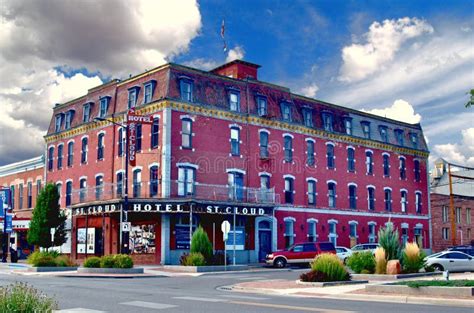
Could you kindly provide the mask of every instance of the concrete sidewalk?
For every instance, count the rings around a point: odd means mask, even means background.
[[[369,293],[365,291],[366,284],[346,285],[342,285],[327,287],[317,287],[300,285],[296,283],[297,276],[294,280],[274,280],[246,282],[241,283],[231,286],[223,287],[222,290],[230,290],[238,292],[255,293],[288,296],[311,297],[319,298],[338,299],[362,301],[388,302],[399,303],[422,304],[470,307],[474,307],[474,297],[468,298],[419,297],[420,296],[390,295]],[[474,279],[474,273],[457,273],[451,275],[451,280],[466,279]],[[397,281],[416,280],[429,280],[434,279],[429,277],[420,278],[406,279]],[[391,282],[389,281],[377,282],[370,282],[367,284],[383,284]]]

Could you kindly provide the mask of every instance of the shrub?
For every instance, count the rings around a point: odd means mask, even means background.
[[[312,270],[316,272],[320,272],[324,274],[329,281],[345,281],[350,279],[350,276],[342,262],[335,254],[324,253],[317,256],[314,260],[311,265]]]
[[[100,259],[100,267],[103,268],[114,268],[115,266],[115,259],[114,255],[105,255],[107,256],[102,256]]]
[[[203,255],[206,261],[210,260],[212,256],[212,245],[207,235],[207,234],[201,226],[199,226],[192,236],[190,253],[199,253]]]
[[[375,273],[378,274],[385,274],[386,272],[387,262],[385,254],[385,250],[382,247],[378,247],[375,251],[375,255],[374,253],[376,266],[375,269]]]
[[[407,243],[403,251],[402,255],[402,259],[403,271],[406,273],[418,273],[420,269],[424,268],[425,264],[424,258],[426,256],[424,252],[420,250],[417,244],[415,242],[411,243]]]
[[[222,252],[216,252],[211,258],[211,260],[207,262],[207,264],[212,265],[224,265],[225,263],[225,258],[224,260],[225,254]],[[227,257],[227,264],[231,263],[229,261],[228,255]]]
[[[400,260],[400,252],[401,250],[399,240],[399,235],[398,230],[394,230],[392,223],[387,223],[386,227],[380,229],[378,233],[379,242],[378,242],[381,247],[384,248],[386,255],[386,261],[393,260]]]
[[[49,251],[51,252],[45,251],[35,251],[29,255],[27,259],[27,263],[33,265],[33,266],[37,266],[38,260],[43,258],[46,257],[50,257],[53,259],[54,259],[60,256],[59,252],[55,251]]]
[[[366,251],[364,252],[360,252],[354,253],[348,258],[346,263],[354,272],[359,274],[360,273],[365,270],[367,274],[368,273],[374,273],[375,267],[375,259],[371,251]]]
[[[54,299],[48,297],[44,294],[24,283],[17,283],[9,286],[0,287],[0,312],[16,312],[23,313],[32,312],[51,312],[58,309],[58,305]]]
[[[118,255],[114,255],[114,268],[121,268],[123,269],[128,268],[132,268],[133,266],[133,262],[132,258],[128,255],[124,254],[116,254]]]
[[[189,253],[191,254],[187,255],[183,263],[184,266],[203,266],[206,264],[204,256],[200,253]]]
[[[101,258],[94,256],[92,257],[90,257],[85,260],[83,266],[86,268],[100,268],[101,264]]]
[[[189,255],[188,253],[183,253],[180,257],[179,264],[183,266],[185,265],[186,260]]]
[[[56,266],[61,267],[72,267],[76,266],[76,264],[70,260],[70,258],[64,255],[63,255],[55,258],[55,260]]]
[[[327,276],[324,273],[315,271],[309,271],[311,272],[303,273],[300,276],[300,280],[304,282],[327,282],[328,280]]]
[[[55,258],[52,256],[48,254],[39,254],[33,259],[32,264],[33,266],[38,267],[55,267],[56,265]]]

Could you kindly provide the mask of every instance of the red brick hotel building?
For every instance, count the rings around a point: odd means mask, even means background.
[[[134,108],[136,114],[151,116],[154,123],[137,127],[135,141],[136,165],[129,168],[129,193],[130,249],[137,262],[177,264],[181,254],[189,249],[189,231],[202,224],[216,251],[225,249],[220,226],[225,219],[235,226],[237,264],[262,260],[269,251],[283,248],[296,242],[322,240],[345,246],[377,241],[377,230],[390,221],[399,229],[403,241],[415,240],[425,248],[430,248],[429,200],[427,170],[428,151],[420,125],[404,123],[294,94],[288,88],[257,80],[258,65],[236,60],[208,72],[170,63],[122,81],[115,80],[92,89],[84,96],[55,106],[46,139],[46,180],[57,184],[61,192],[61,206],[72,211],[71,252],[73,258],[83,258],[87,255],[118,253],[120,245],[120,213],[123,205],[125,162],[125,130],[121,126],[129,109]],[[229,250],[234,248],[233,241],[227,243]],[[97,122],[96,117],[108,119]]]

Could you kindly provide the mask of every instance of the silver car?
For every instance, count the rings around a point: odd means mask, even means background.
[[[425,258],[426,264],[431,266],[440,271],[445,271],[445,270],[454,272],[457,271],[474,271],[474,260],[471,256],[461,252],[455,251],[444,251],[442,252],[436,253]]]
[[[345,264],[348,257],[349,258],[352,254],[353,253],[351,249],[341,246],[336,246],[335,249],[336,249],[336,253],[339,259]]]

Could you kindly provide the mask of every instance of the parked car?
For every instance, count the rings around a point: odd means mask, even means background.
[[[430,265],[436,269],[434,270],[445,271],[445,270],[452,271],[474,271],[474,261],[473,257],[469,255],[462,252],[454,251],[445,251],[441,252],[425,257],[426,265]]]
[[[306,243],[298,243],[285,250],[276,251],[271,253],[266,256],[266,264],[276,267],[282,268],[289,264],[297,264],[308,263],[312,261],[318,254],[325,253],[330,253],[337,254],[334,245],[330,242],[308,242]]]
[[[351,249],[344,247],[340,246],[336,246],[335,249],[336,249],[336,253],[340,260],[344,262],[345,265],[347,259],[351,256],[353,252]]]
[[[376,248],[380,246],[376,243],[367,243],[365,244],[358,244],[354,246],[351,248],[352,252],[361,252],[370,250],[373,253],[375,253]]]
[[[451,247],[446,250],[451,251],[457,251],[465,253],[471,256],[474,256],[474,246],[470,245],[461,245],[457,246]]]

